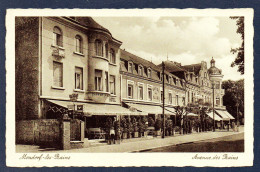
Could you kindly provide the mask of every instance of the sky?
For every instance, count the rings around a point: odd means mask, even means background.
[[[216,67],[222,69],[222,74],[224,75],[223,80],[237,80],[244,77],[237,71],[237,67],[232,68],[230,65],[237,55],[230,53],[230,48],[235,48],[240,46],[242,41],[240,35],[236,33],[237,26],[236,25],[236,21],[231,19],[228,17],[93,17],[95,21],[110,31],[113,37],[123,42],[121,48],[150,61],[156,64],[160,63],[164,60],[169,60],[178,62],[185,65],[200,63],[202,61],[206,61],[209,69],[211,59],[213,56],[216,62]]]

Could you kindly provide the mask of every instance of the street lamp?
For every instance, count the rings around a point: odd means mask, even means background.
[[[213,132],[215,132],[215,110],[214,103],[215,105],[214,91],[215,84],[216,83],[212,82],[213,96]]]

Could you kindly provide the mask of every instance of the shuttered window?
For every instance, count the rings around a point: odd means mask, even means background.
[[[58,62],[53,62],[53,85],[59,87],[63,87],[63,64]]]

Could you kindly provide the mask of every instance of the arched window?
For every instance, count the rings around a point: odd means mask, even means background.
[[[111,63],[115,64],[116,62],[115,52],[111,47],[110,52],[110,63]]]
[[[63,45],[63,38],[61,29],[56,26],[55,26],[53,30],[53,38],[54,42],[53,42],[55,46],[59,46],[62,47]]]
[[[81,36],[77,35],[76,36],[75,38],[76,42],[76,52],[83,53],[83,42]]]
[[[102,41],[98,39],[95,41],[95,51],[97,56],[103,56],[103,48]]]

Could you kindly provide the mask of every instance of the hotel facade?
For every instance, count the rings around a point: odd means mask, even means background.
[[[15,80],[16,88],[15,92],[16,98],[16,121],[24,120],[43,119],[54,119],[61,118],[64,113],[73,106],[83,106],[82,112],[85,117],[100,116],[139,115],[151,115],[156,118],[157,114],[162,114],[163,90],[162,66],[153,64],[153,63],[124,50],[120,48],[122,42],[114,38],[108,29],[101,26],[90,17],[16,17],[15,40]],[[214,105],[226,119],[228,115],[223,104],[223,96],[225,92],[222,88],[222,80],[223,76],[220,69],[215,66],[215,60],[212,58],[210,68],[207,68],[207,63],[203,61],[199,64],[183,66],[179,63],[169,61],[165,61],[165,113],[174,115],[176,106],[183,106],[200,101]],[[91,119],[85,124],[85,128],[92,127],[97,119]]]

